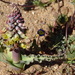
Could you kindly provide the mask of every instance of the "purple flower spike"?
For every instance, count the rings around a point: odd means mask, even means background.
[[[20,36],[26,31],[26,27],[24,25],[23,27],[24,19],[21,14],[19,9],[16,10],[14,10],[8,17],[7,25],[8,23],[9,27],[9,29],[8,27],[9,31],[12,31],[12,34],[16,35],[15,34],[22,33],[18,35]],[[17,32],[14,34],[14,30],[15,31]]]

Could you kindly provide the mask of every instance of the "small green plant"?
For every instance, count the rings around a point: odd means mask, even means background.
[[[47,4],[43,3],[39,0],[34,0],[33,3],[35,6],[45,7]]]
[[[61,25],[61,24],[65,24],[68,20],[68,19],[67,15],[62,14],[60,15],[59,15],[57,19],[57,23]]]
[[[7,61],[11,64],[12,64],[17,67],[23,68],[23,64],[19,64],[19,63],[21,59],[21,48],[25,49],[26,47],[27,46],[23,43],[21,43],[21,40],[26,38],[25,34],[26,32],[26,28],[23,24],[24,22],[24,18],[23,20],[22,15],[19,9],[17,8],[14,10],[13,11],[8,17],[7,25],[8,23],[9,27],[7,29],[7,30],[4,35],[3,33],[2,36],[1,42],[2,40],[1,45],[1,49],[3,44],[4,48],[5,47],[7,48],[3,51],[7,52],[2,54],[5,56],[6,61]]]
[[[55,0],[49,0],[50,3],[57,1]]]
[[[33,4],[36,6],[45,7],[52,3],[53,2],[57,1],[55,0],[51,0],[45,3],[44,3],[39,0],[33,0]]]
[[[60,15],[59,17],[58,15],[57,21],[58,27],[57,25],[54,29],[54,32],[51,32],[50,35],[50,42],[51,42],[49,46],[49,49],[52,50],[56,50],[58,54],[59,55],[64,54],[65,59],[67,59],[67,62],[71,63],[75,63],[75,35],[70,34],[69,36],[68,29],[69,28],[71,27],[67,25],[69,24],[66,22],[71,21],[67,19],[69,18],[65,15]],[[63,33],[63,31],[64,31],[64,32]],[[59,32],[60,32],[60,33],[59,34]]]
[[[73,1],[71,3],[75,5],[75,0],[71,0]]]
[[[71,63],[75,63],[75,36],[74,35],[69,35],[71,36],[68,36],[67,43],[65,39],[67,38],[63,37],[63,39],[55,45],[54,46],[55,50],[56,49],[58,53],[58,55],[64,54],[64,55],[67,60],[67,62],[73,64]],[[66,57],[65,55],[66,53]]]
[[[69,50],[67,52],[68,62],[75,63],[75,35],[72,35],[68,37],[67,44],[67,48],[65,49]]]

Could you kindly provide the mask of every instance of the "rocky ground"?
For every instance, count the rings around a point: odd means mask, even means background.
[[[58,4],[56,3],[52,3],[52,4],[45,8],[35,7],[33,11],[33,9],[29,11],[24,10],[24,8],[20,7],[19,7],[21,11],[23,17],[25,21],[24,25],[29,28],[28,29],[28,30],[26,34],[28,38],[25,41],[30,44],[30,40],[31,42],[35,36],[37,41],[38,39],[37,33],[38,29],[44,29],[47,33],[49,30],[49,25],[54,26],[56,25],[56,22],[55,22],[59,14],[60,14],[58,10]],[[35,64],[29,67],[29,68],[22,72],[21,70],[21,74],[17,74],[18,71],[16,70],[9,69],[9,65],[5,63],[1,62],[0,63],[0,75],[75,75],[75,66],[73,65],[71,65],[63,63],[59,64],[55,63],[54,65],[45,65]],[[0,30],[2,30],[2,28],[9,26],[6,23],[8,14],[10,14],[11,13],[13,8],[7,3],[1,2],[0,0]],[[72,0],[65,0],[65,4],[64,5],[61,9],[61,13],[68,14],[68,16],[69,16],[73,15],[74,11],[74,5],[73,5],[69,2]],[[25,4],[26,0],[4,0],[4,1],[20,4]],[[41,37],[40,36],[39,41],[41,41],[45,40],[45,36]],[[43,2],[49,1],[47,0],[40,0]],[[59,3],[62,5],[62,2]]]
[[[50,65],[53,63],[51,63],[48,65],[47,66],[45,62],[45,66],[44,64],[40,65],[41,64],[35,64],[31,66],[24,71],[19,70],[21,69],[14,69],[16,68],[11,69],[13,68],[9,65],[5,63],[1,62],[0,63],[0,75],[75,75],[75,66],[73,65],[65,64],[67,63],[57,64],[57,63],[53,65]]]

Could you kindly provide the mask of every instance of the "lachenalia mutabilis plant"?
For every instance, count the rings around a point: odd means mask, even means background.
[[[13,12],[8,16],[8,22],[7,20],[8,27],[4,34],[2,34],[1,41],[1,48],[3,46],[7,48],[3,50],[5,51],[3,52],[2,53],[4,55],[3,58],[7,62],[13,65],[14,66],[19,67],[17,68],[22,68],[22,70],[24,66],[30,64],[32,62],[36,61],[41,63],[43,61],[50,61],[58,59],[62,59],[63,57],[63,55],[57,56],[59,55],[55,56],[51,56],[43,55],[38,55],[30,54],[28,57],[26,54],[22,55],[21,52],[22,49],[25,49],[25,44],[22,43],[21,40],[26,38],[25,33],[27,28],[23,25],[24,21],[24,18],[23,20],[22,15],[19,9],[20,8],[18,8],[15,6],[16,7],[15,10],[11,11]],[[0,54],[1,55],[1,52]]]
[[[8,56],[6,56],[6,60],[12,63],[13,64],[14,62],[15,67],[17,65],[17,67],[22,67],[20,64],[18,65],[15,63],[19,63],[21,59],[21,52],[20,51],[22,50],[20,50],[22,46],[21,43],[22,45],[21,40],[22,39],[26,38],[25,33],[27,28],[23,25],[24,21],[24,18],[22,18],[22,15],[19,9],[15,6],[16,7],[8,17],[8,21],[7,22],[8,26],[6,31],[5,34],[2,34],[2,41],[3,39],[2,44],[6,47],[7,53]]]

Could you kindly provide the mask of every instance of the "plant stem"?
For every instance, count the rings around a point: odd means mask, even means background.
[[[66,40],[65,38],[66,42],[66,48],[65,53],[65,57],[67,57],[66,54],[69,50],[70,54],[71,52],[69,48],[67,50],[68,44],[67,39],[68,41],[67,37],[68,39],[68,28],[69,24],[67,22],[66,25],[65,36]]]
[[[58,11],[61,13],[59,14],[62,14],[61,11],[60,3],[59,0],[57,0],[58,4],[58,9],[59,7]]]
[[[62,0],[62,6],[64,6],[64,0]]]
[[[12,52],[12,58],[14,63],[18,63],[20,60],[20,53],[15,51],[14,49]]]
[[[66,28],[65,33],[66,40],[67,42],[67,37],[68,33],[67,35],[68,28],[68,25],[66,23]]]
[[[14,48],[13,52],[12,50],[12,55],[13,63],[18,63],[21,59],[20,49],[17,47],[18,48]],[[15,46],[15,45],[14,44],[14,46]]]

